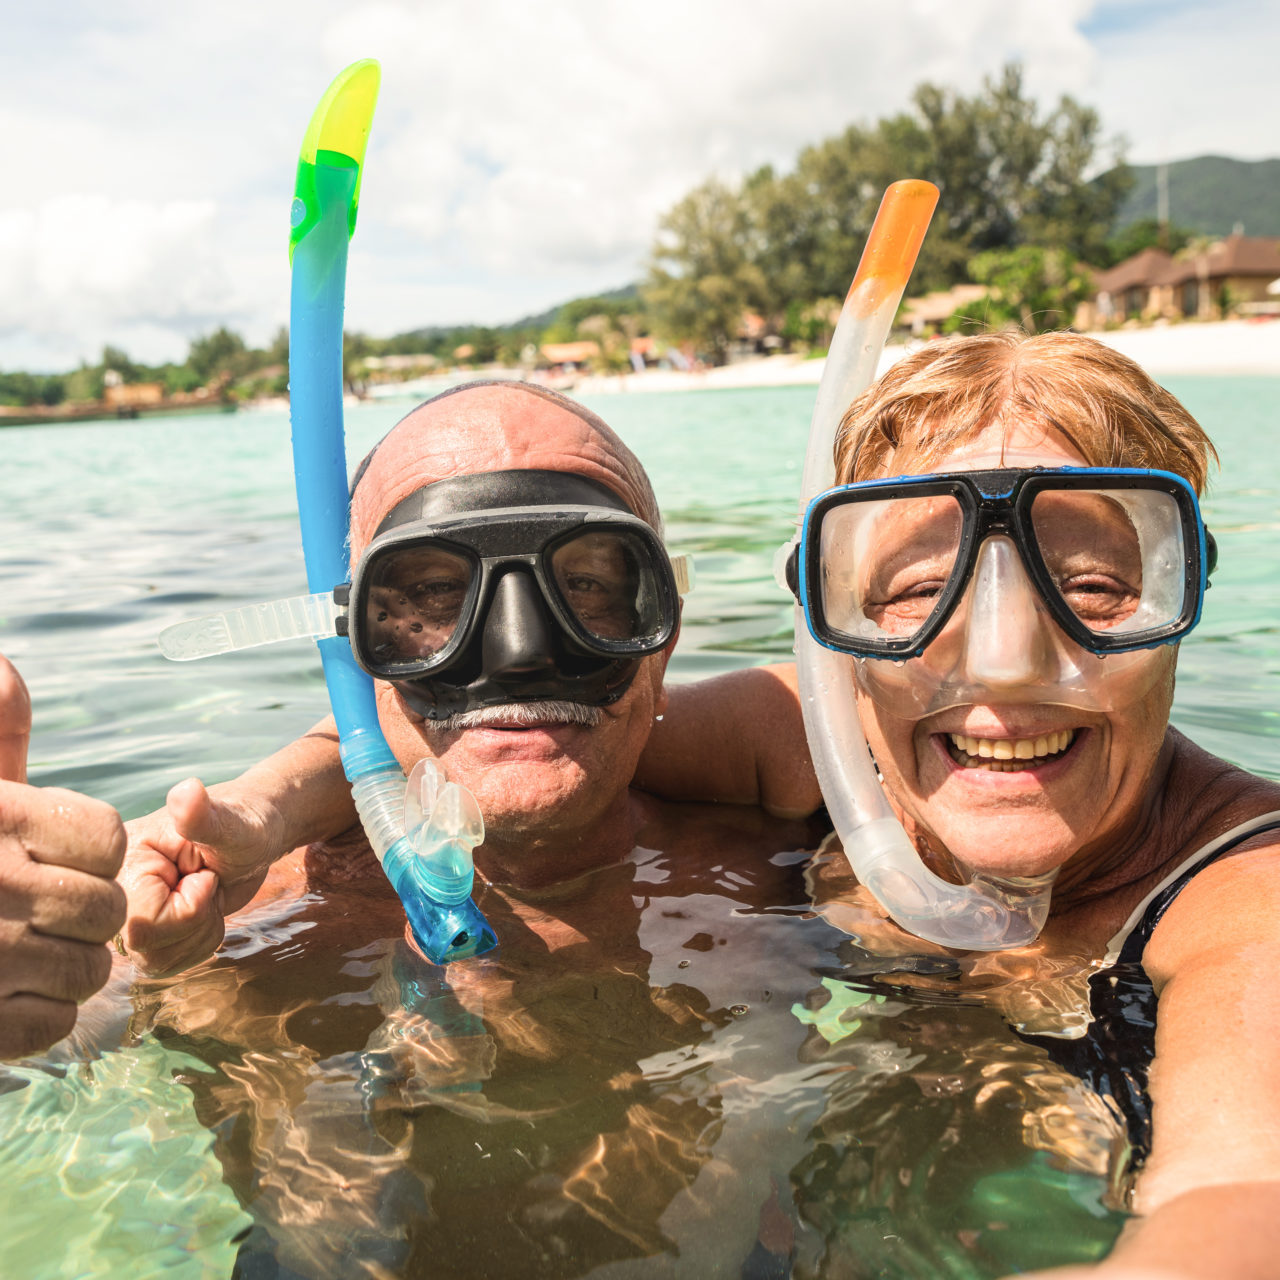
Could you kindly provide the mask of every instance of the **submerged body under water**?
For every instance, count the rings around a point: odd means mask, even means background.
[[[0,1213],[0,1274],[32,1277],[658,1276],[982,1277],[1102,1256],[1122,1225],[1129,1148],[1122,1116],[1033,1037],[1080,1029],[1095,957],[1064,955],[1031,967],[989,956],[958,962],[927,946],[885,945],[871,903],[829,904],[840,862],[819,831],[739,809],[647,804],[631,858],[542,896],[487,889],[481,903],[503,942],[494,954],[442,972],[405,945],[401,909],[377,875],[335,873],[353,865],[345,851],[314,851],[279,868],[280,899],[237,916],[219,957],[178,978],[130,984],[127,968],[87,1012],[79,1035],[42,1059],[0,1070],[0,1167],[11,1193]],[[283,419],[241,415],[204,440],[193,423],[13,430],[9,543],[30,549],[4,567],[9,612],[0,644],[28,675],[36,705],[33,781],[79,787],[135,815],[155,806],[179,776],[227,777],[319,718],[324,696],[312,650],[284,647],[178,668],[154,655],[154,634],[177,618],[292,593],[301,579]],[[668,544],[696,553],[699,577],[672,672],[685,679],[789,652],[789,609],[768,578],[769,553],[789,532],[811,390],[626,397],[598,405],[648,464],[668,520]],[[1203,625],[1183,647],[1176,721],[1201,744],[1273,778],[1280,770],[1269,680],[1279,652],[1269,606],[1280,475],[1260,477],[1248,430],[1259,430],[1275,384],[1207,380],[1175,386],[1224,452],[1224,478],[1205,510],[1223,553]],[[49,458],[67,459],[84,508],[73,516],[54,499]],[[352,456],[394,420],[382,410],[352,415]]]
[[[90,1008],[84,1040],[115,1041],[122,1057],[154,1041],[179,1063],[172,1080],[189,1094],[192,1118],[211,1138],[202,1169],[244,1211],[222,1244],[222,1272],[236,1277],[621,1276],[994,1276],[1030,1261],[1088,1260],[1106,1250],[1123,1219],[1115,1181],[1124,1168],[1124,1123],[1073,1076],[1009,1030],[1009,977],[968,975],[935,954],[872,954],[813,910],[812,829],[745,810],[647,803],[653,812],[630,859],[541,894],[484,889],[478,901],[503,941],[491,955],[441,971],[404,942],[402,910],[376,874],[351,874],[350,851],[311,850],[280,869],[281,899],[242,914],[218,958],[179,978],[133,984],[127,1026],[108,1026],[119,991]],[[90,1086],[92,1068],[69,1086],[90,1109],[112,1104]],[[42,1087],[28,1075],[28,1088],[2,1101],[29,1116]],[[152,1154],[136,1134],[134,1183],[153,1177]]]

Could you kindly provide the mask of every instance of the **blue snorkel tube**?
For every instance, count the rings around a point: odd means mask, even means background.
[[[303,142],[291,215],[290,411],[297,497],[308,586],[316,596],[350,580],[348,556],[348,488],[343,419],[343,315],[348,243],[355,226],[364,153],[380,81],[379,63],[366,59],[347,68],[333,81],[314,113]],[[410,777],[407,797],[405,777],[380,728],[372,678],[357,665],[345,636],[329,635],[317,640],[339,737],[342,764],[368,838],[405,909],[416,942],[429,959],[439,964],[480,954],[497,945],[493,931],[469,897],[473,879],[472,848],[483,840],[483,823],[471,793],[446,780],[432,761],[421,762]]]

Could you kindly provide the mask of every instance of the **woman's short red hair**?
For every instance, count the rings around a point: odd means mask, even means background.
[[[1101,343],[1074,333],[1054,332],[1031,336],[1011,331],[936,340],[898,362],[850,406],[841,423],[834,443],[837,484],[923,469],[993,426],[1027,421],[1054,430],[1071,442],[1090,465],[1140,467],[1175,472],[1203,492],[1210,458],[1218,459],[1209,437],[1178,400],[1152,380],[1136,363]]]

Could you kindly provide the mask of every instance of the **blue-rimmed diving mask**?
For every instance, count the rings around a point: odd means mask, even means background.
[[[1190,485],[1172,473],[1132,468],[1029,467],[966,471],[879,479],[841,486],[816,496],[805,512],[799,545],[787,565],[788,584],[801,602],[809,630],[818,644],[857,657],[859,681],[870,694],[893,709],[922,715],[962,703],[1036,701],[1107,709],[1141,693],[1140,673],[1160,670],[1147,650],[1176,642],[1196,625],[1216,552]]]

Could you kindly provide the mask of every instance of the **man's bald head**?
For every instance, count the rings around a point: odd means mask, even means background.
[[[351,514],[352,555],[359,555],[388,511],[402,500],[430,483],[460,475],[517,470],[563,471],[592,478],[616,492],[636,514],[660,531],[660,517],[652,488],[638,459],[599,417],[575,401],[550,390],[524,383],[487,381],[463,384],[425,402],[400,421],[373,451],[357,475]]]

